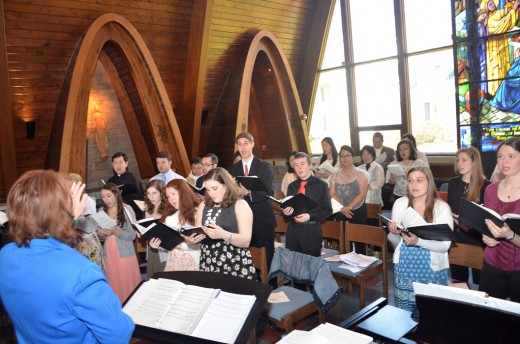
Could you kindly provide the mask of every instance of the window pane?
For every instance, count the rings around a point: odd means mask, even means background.
[[[397,144],[401,139],[401,135],[400,130],[381,130],[378,132],[382,133],[384,141],[383,140],[383,145],[391,148],[395,150],[397,146]],[[359,131],[360,148],[366,145],[373,146],[372,138],[375,131]]]
[[[397,52],[394,13],[393,0],[373,0],[369,2],[365,0],[350,0],[351,25],[354,56],[354,62],[358,62],[367,61],[384,57],[395,56]],[[420,1],[421,5],[424,2]]]
[[[345,144],[350,144],[350,136],[346,82],[346,74],[344,69],[329,71],[320,73],[318,85],[312,115],[312,120],[310,128],[310,136],[309,138],[312,154],[322,154],[321,141],[324,137],[332,137],[337,148]]]
[[[333,14],[328,35],[323,59],[321,69],[333,68],[334,67],[343,66],[345,62],[344,53],[343,35],[342,30],[340,1],[336,1],[336,3]]]
[[[408,52],[414,52],[453,44],[451,36],[452,34],[451,7],[451,0],[424,1],[410,0],[404,0],[405,24],[407,47]]]
[[[358,117],[358,126],[365,126],[401,124],[401,114],[397,58],[392,60],[367,64],[355,68],[355,81]]]
[[[451,48],[438,52],[409,57],[410,99],[412,132],[416,138],[419,150],[426,152],[455,152],[457,148],[456,123],[455,81],[453,79],[453,54]]]

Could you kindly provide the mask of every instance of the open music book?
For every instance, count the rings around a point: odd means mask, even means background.
[[[318,206],[318,203],[306,196],[302,194],[297,194],[293,196],[288,196],[283,199],[279,200],[271,196],[266,196],[274,201],[279,204],[282,209],[284,208],[291,207],[294,209],[293,216],[300,215],[300,214],[307,213]]]
[[[177,229],[173,228],[158,220],[156,220],[151,222],[147,227],[142,226],[136,222],[133,223],[141,235],[142,239],[148,241],[154,238],[159,238],[161,241],[160,247],[170,251],[172,249],[185,240],[179,233]]]
[[[321,324],[310,331],[294,330],[292,331],[280,341],[277,343],[288,344],[338,344],[342,343],[357,344],[365,344],[372,343],[373,338],[366,335],[349,330],[329,323]]]
[[[98,212],[87,216],[82,216],[77,219],[77,223],[75,227],[76,228],[86,233],[91,233],[103,228],[113,228],[117,225],[116,221],[108,216],[103,210]]]
[[[436,224],[428,223],[421,218],[418,220],[410,219],[415,216],[413,213],[417,214],[418,217],[419,215],[410,207],[406,209],[405,217],[409,217],[408,218],[407,222],[413,223],[417,223],[417,225],[411,226],[405,228],[402,224],[397,224],[397,228],[402,232],[408,235],[410,232],[414,234],[418,237],[422,239],[428,240],[447,241],[457,241],[457,237],[449,225],[444,223],[442,224]],[[392,220],[381,214],[379,214],[383,222],[388,226],[388,223],[392,221]]]
[[[201,188],[196,187],[196,186],[189,183],[188,184],[194,193],[198,194],[204,197],[206,189],[203,185]]]
[[[387,166],[388,170],[388,172],[393,174],[397,176],[405,176],[405,173],[403,167],[399,164],[391,164]]]
[[[502,216],[493,210],[461,197],[458,218],[460,222],[481,233],[490,237],[494,237],[487,226],[484,220],[488,219],[494,222],[498,226],[502,227],[505,221],[516,234],[520,234],[520,214],[506,214]]]
[[[244,295],[225,292],[218,289],[207,288],[191,285],[187,285],[179,281],[167,279],[150,279],[149,281],[142,283],[130,298],[126,302],[123,309],[133,320],[136,324],[211,340],[227,343],[234,343],[256,300],[255,295]]]

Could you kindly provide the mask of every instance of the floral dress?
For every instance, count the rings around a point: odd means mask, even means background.
[[[209,244],[201,244],[200,271],[224,273],[249,279],[256,279],[256,272],[250,252],[248,248],[237,247],[223,241],[219,240]],[[203,211],[202,224],[206,226],[215,224],[232,233],[238,233],[238,226],[235,214],[235,202],[230,207],[226,208],[214,207],[213,208],[205,206]]]

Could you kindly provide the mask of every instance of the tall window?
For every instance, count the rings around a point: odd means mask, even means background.
[[[457,148],[457,126],[452,31],[452,0],[423,1],[411,0],[336,0],[325,46],[324,56],[317,76],[319,81],[315,96],[310,133],[312,153],[321,154],[321,140],[327,136],[332,137],[337,147],[347,143],[357,150],[365,144],[372,144],[371,135],[376,131],[383,132],[386,146],[395,147],[404,132],[412,132],[417,140],[419,150],[429,153],[453,153]]]

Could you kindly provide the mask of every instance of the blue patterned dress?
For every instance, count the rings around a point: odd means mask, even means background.
[[[412,282],[417,282],[427,284],[429,283],[443,285],[448,285],[448,269],[442,269],[438,271],[433,271],[430,266],[430,251],[426,249],[416,246],[408,246],[403,243],[400,249],[399,263],[394,265],[395,303],[396,307],[411,311],[413,314],[417,309]]]

